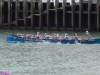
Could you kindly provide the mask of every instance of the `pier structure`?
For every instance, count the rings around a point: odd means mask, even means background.
[[[62,30],[80,31],[88,30],[91,31],[100,31],[100,0],[77,0],[77,3],[76,0],[71,0],[68,2],[69,0],[0,0],[0,28],[3,29],[21,29],[44,30],[53,30],[57,31]]]

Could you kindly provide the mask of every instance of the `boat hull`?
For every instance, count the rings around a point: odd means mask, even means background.
[[[30,39],[19,37],[15,35],[10,34],[6,34],[6,42],[24,42],[22,43],[27,42],[46,42],[55,43],[68,44],[78,44],[76,43],[85,44],[100,44],[100,38],[87,40],[81,40],[75,41],[74,39],[70,40],[63,39],[61,40],[54,39],[46,40],[45,39],[39,40],[35,38],[31,39]]]

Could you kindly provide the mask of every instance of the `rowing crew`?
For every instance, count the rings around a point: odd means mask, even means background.
[[[60,40],[64,38],[58,34],[54,34],[53,36],[49,35],[49,33],[45,33],[43,38],[42,35],[41,36],[39,32],[37,32],[36,35],[33,35],[29,33],[26,34],[25,38],[30,39],[36,38],[38,40],[43,39],[47,40],[54,39]],[[81,40],[82,39],[81,36],[79,36],[75,33],[72,39],[72,37],[71,37],[66,33],[64,37],[65,40],[72,40],[70,39]],[[87,30],[85,33],[89,41],[90,37],[90,34]],[[20,37],[24,38],[24,35],[19,33],[18,31],[17,36]]]

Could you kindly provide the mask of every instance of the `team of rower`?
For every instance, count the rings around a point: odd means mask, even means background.
[[[64,38],[58,34],[54,34],[54,36],[49,35],[49,33],[45,33],[43,38],[42,35],[41,36],[39,32],[37,32],[36,35],[33,35],[29,33],[27,33],[25,37],[28,39],[36,38],[37,40],[42,39],[48,40],[53,39],[62,40],[60,39],[72,40],[70,39],[81,40],[82,39],[81,36],[79,36],[75,33],[72,39],[72,37],[71,37],[66,33],[64,37]],[[86,34],[88,41],[90,38],[90,34],[87,30],[85,33]],[[23,37],[24,39],[24,35],[19,33],[18,31],[17,36],[19,37]]]

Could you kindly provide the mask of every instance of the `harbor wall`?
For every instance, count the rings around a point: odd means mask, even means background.
[[[24,1],[18,0],[0,0],[0,29],[23,29],[28,30],[26,29],[33,30],[48,30],[63,31],[67,30],[76,31],[82,31],[86,30],[93,31],[100,31],[100,1],[98,0],[96,1],[98,2],[94,3],[90,0],[87,1],[79,0],[76,2],[75,0],[71,0],[71,2],[69,2],[66,0],[62,0],[62,2],[59,0],[54,0],[52,1],[48,0],[45,2],[44,2],[41,0],[36,1],[32,0],[22,0]]]

